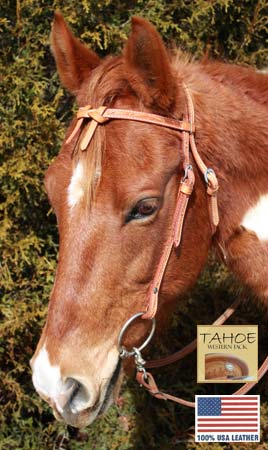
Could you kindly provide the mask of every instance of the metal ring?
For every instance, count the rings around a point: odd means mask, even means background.
[[[204,178],[207,185],[209,182],[208,175],[210,174],[214,174],[215,176],[215,173],[213,169],[211,168],[207,168],[204,174]]]
[[[152,323],[152,327],[150,332],[148,336],[144,342],[138,348],[128,351],[125,347],[121,345],[123,337],[126,331],[130,324],[138,318],[144,315],[146,313],[142,312],[138,312],[129,318],[123,325],[119,334],[118,341],[118,348],[120,356],[123,359],[128,357],[133,356],[136,354],[136,349],[139,352],[145,348],[152,338],[155,331],[156,325],[156,319],[154,318],[151,319]]]

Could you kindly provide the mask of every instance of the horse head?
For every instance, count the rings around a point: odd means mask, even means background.
[[[87,139],[88,127],[85,119],[76,134],[77,119],[73,119],[58,156],[50,166],[45,177],[45,186],[52,207],[56,215],[60,238],[58,268],[50,299],[46,324],[35,353],[31,361],[34,385],[39,394],[53,407],[55,416],[74,426],[83,426],[90,423],[108,408],[117,394],[122,380],[122,365],[119,358],[118,337],[124,323],[134,314],[146,309],[148,289],[170,231],[182,169],[183,154],[181,133],[171,128],[130,120],[110,120],[99,123],[90,139]],[[73,36],[61,15],[56,13],[51,36],[52,48],[61,82],[76,98],[80,109],[89,104],[94,112],[101,106],[122,110],[129,110],[150,113],[182,121],[186,110],[186,97],[182,79],[160,37],[152,25],[138,17],[132,19],[132,32],[121,55],[101,59]],[[172,251],[161,288],[159,303],[159,320],[179,295],[195,281],[206,259],[211,240],[206,198],[201,179],[197,176],[195,191],[186,214],[183,242],[179,249]],[[137,321],[127,331],[124,342],[128,349],[138,345],[146,338],[150,324],[146,321]]]

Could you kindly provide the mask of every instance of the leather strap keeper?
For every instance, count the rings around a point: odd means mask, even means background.
[[[184,183],[185,182],[181,182],[179,189],[179,191],[185,194],[190,196],[193,190],[193,185]]]

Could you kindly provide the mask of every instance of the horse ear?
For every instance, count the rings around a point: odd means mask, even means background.
[[[96,53],[86,47],[76,38],[74,36],[68,27],[61,13],[55,12],[51,35],[51,47],[56,63],[58,72],[62,83],[71,93],[76,94],[81,86],[81,83],[88,77],[90,72],[100,63],[100,60]]]
[[[142,99],[144,103],[151,107],[154,104],[165,110],[171,107],[175,100],[176,85],[172,70],[168,53],[160,36],[154,27],[146,20],[140,17],[132,17],[132,31],[125,48],[125,57],[127,65],[130,69],[129,74],[129,80],[132,87]]]

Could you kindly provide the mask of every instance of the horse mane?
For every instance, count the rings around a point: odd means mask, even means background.
[[[233,89],[241,95],[245,95],[261,105],[268,106],[268,76],[266,71],[258,71],[253,67],[222,62],[220,61],[212,61],[204,58],[201,62],[200,66],[212,79]]]

